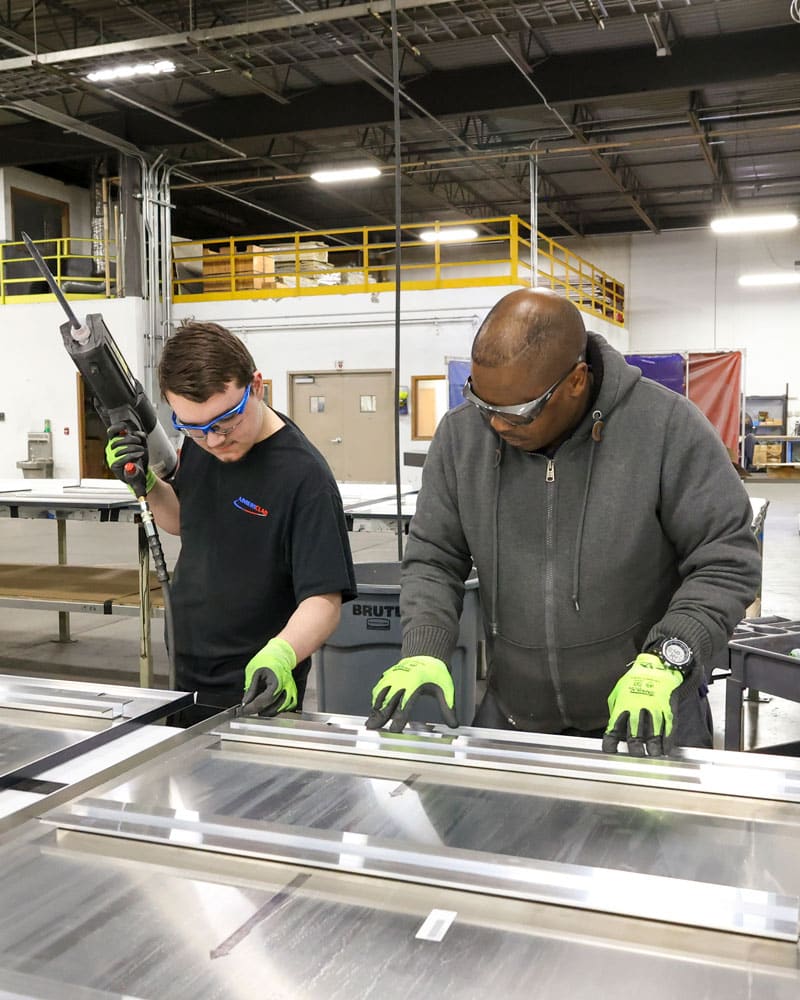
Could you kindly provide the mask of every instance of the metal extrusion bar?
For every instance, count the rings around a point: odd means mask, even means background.
[[[62,691],[50,693],[19,685],[6,690],[0,683],[0,707],[41,712],[45,711],[53,713],[75,715],[108,719],[122,717],[125,713],[125,705],[130,703],[133,699],[123,699],[100,695],[93,697]]]
[[[467,891],[483,893],[792,942],[800,936],[800,902],[795,896],[709,883],[595,867],[556,863],[453,848],[441,849],[388,841],[358,833],[323,833],[307,827],[270,824],[210,815],[201,819],[196,813],[86,798],[66,808],[48,813],[42,820],[58,828],[188,847],[201,850],[248,856]]]
[[[216,732],[226,741],[288,746],[364,756],[398,758],[572,778],[580,778],[625,784],[642,785],[751,798],[800,802],[800,770],[776,766],[774,761],[755,760],[743,762],[741,755],[697,754],[698,759],[664,758],[635,758],[625,755],[609,755],[593,749],[577,749],[549,743],[547,736],[527,742],[496,739],[458,733],[431,731],[414,731],[398,734],[364,729],[361,720],[350,719],[350,726],[334,726],[302,719],[235,719]]]

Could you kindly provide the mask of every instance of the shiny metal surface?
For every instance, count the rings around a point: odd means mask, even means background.
[[[162,767],[158,762],[103,793],[103,799],[135,804],[140,811],[164,809],[184,810],[200,821],[212,816],[247,822],[264,822],[406,842],[438,848],[488,851],[514,857],[678,878],[800,896],[800,867],[795,862],[800,813],[796,809],[771,821],[706,813],[701,797],[680,809],[669,799],[660,809],[634,801],[622,804],[576,798],[570,781],[557,780],[530,790],[523,779],[513,790],[495,786],[491,772],[469,772],[470,783],[457,784],[438,767],[415,767],[400,778],[379,759],[366,761],[358,774],[336,769],[325,754],[313,754],[310,760],[294,762],[290,751],[277,749],[243,754],[237,747],[211,741],[203,749],[191,744]]]
[[[499,992],[510,1000],[591,1000],[620,993],[662,1000],[687,997],[795,1000],[800,993],[798,930],[800,807],[793,797],[758,798],[711,780],[718,763],[732,771],[738,758],[757,777],[784,788],[783,761],[701,751],[662,763],[665,782],[630,772],[628,759],[615,759],[620,779],[594,765],[594,741],[467,731],[454,748],[453,733],[430,728],[386,740],[390,752],[375,752],[385,737],[311,718],[243,719],[232,710],[174,737],[106,780],[0,840],[0,987],[12,981],[20,996],[91,996],[233,1000],[262,996],[278,1000],[397,999],[426,994],[474,1000]],[[455,915],[432,940],[418,937],[436,909]],[[671,769],[706,766],[693,783],[669,778]]]
[[[44,729],[39,726],[17,724],[2,718],[0,722],[0,774],[10,774],[25,764],[42,757],[47,757],[92,735],[91,730],[82,729],[58,729],[54,728]]]
[[[773,758],[716,751],[677,750],[671,758],[634,758],[624,754],[612,755],[601,753],[599,740],[504,732],[463,727],[456,731],[440,726],[417,725],[400,734],[365,730],[362,718],[312,714],[291,717],[236,719],[218,730],[226,740],[289,746],[359,756],[369,756],[424,761],[599,781],[698,791],[710,794],[733,795],[800,803],[800,768],[789,758]]]
[[[20,710],[41,711],[110,719],[120,718],[124,713],[127,703],[133,700],[102,691],[87,695],[81,691],[58,689],[56,685],[47,690],[21,682],[10,685],[4,685],[0,681],[0,708],[12,708]]]
[[[182,841],[197,849],[224,852],[419,883],[663,921],[794,942],[798,940],[798,897],[617,870],[505,857],[489,852],[472,851],[376,838],[347,830],[326,835],[302,826],[235,821],[213,816],[197,816],[192,810],[140,809],[128,804],[86,799],[68,808],[51,812],[45,821],[62,828],[169,844]]]
[[[0,798],[7,791],[28,787],[30,783],[39,781],[45,772],[138,728],[156,721],[192,703],[194,698],[187,693],[81,682],[60,681],[7,675],[0,677]],[[9,812],[0,804],[0,816]]]
[[[243,742],[242,730],[293,730],[292,720],[283,719],[277,727],[267,720],[243,721],[230,712],[172,751],[47,819],[66,826],[287,860],[286,845],[274,831],[301,838],[290,857],[296,862],[338,866],[366,871],[373,842],[394,853],[394,869],[383,856],[375,873],[492,893],[492,885],[517,896],[521,890],[496,869],[480,879],[475,857],[524,872],[524,880],[540,881],[534,898],[542,899],[542,871],[562,902],[670,921],[796,938],[800,870],[794,863],[800,824],[800,811],[792,801],[755,804],[692,791],[623,786],[623,800],[607,782],[494,771],[472,765],[441,766],[434,754],[425,762],[369,755],[350,758],[255,740]],[[762,917],[752,921],[747,909],[749,893],[766,894],[752,899]],[[309,850],[322,833],[327,836],[324,849]],[[343,852],[342,837],[360,846]],[[578,758],[592,755],[578,746],[572,749]],[[626,894],[631,872],[637,884]],[[419,855],[417,871],[407,858]],[[466,853],[454,870],[451,859]]]
[[[595,1000],[599,996],[645,996],[650,1000],[745,997],[796,1000],[799,982],[793,946],[625,919],[429,887],[195,853],[187,849],[36,829],[0,848],[0,981],[24,996],[105,997],[110,995],[147,1000],[374,1000],[398,1000],[429,995],[468,1000],[500,995],[511,1000]],[[416,937],[434,907],[457,914],[440,943]]]

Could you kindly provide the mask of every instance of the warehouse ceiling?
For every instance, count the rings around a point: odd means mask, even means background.
[[[713,215],[732,210],[755,211],[800,208],[800,25],[791,20],[790,0],[419,0],[327,3],[323,0],[170,0],[4,0],[0,7],[0,165],[17,165],[73,183],[86,184],[103,160],[113,174],[119,151],[172,166],[173,231],[191,238],[394,223],[398,161],[403,222],[531,215],[531,167],[538,165],[539,228],[554,237],[704,227]],[[101,66],[171,60],[174,73],[94,84],[86,76]],[[377,165],[382,175],[375,181],[323,187],[309,178],[313,169],[357,163]],[[398,52],[399,153],[395,148],[393,48]]]

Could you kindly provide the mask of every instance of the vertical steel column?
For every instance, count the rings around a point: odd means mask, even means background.
[[[529,158],[530,215],[531,229],[530,264],[531,273],[530,282],[531,287],[538,287],[539,283],[538,268],[538,144],[538,139],[531,144],[531,149],[536,149]]]

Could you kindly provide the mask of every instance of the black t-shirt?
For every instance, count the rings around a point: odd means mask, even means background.
[[[294,424],[281,415],[287,425],[255,446],[238,462],[224,464],[186,438],[174,484],[181,503],[181,547],[171,586],[176,656],[181,674],[180,662],[203,661],[213,675],[216,663],[228,677],[208,677],[212,688],[229,682],[232,663],[242,670],[247,660],[284,626],[301,601],[311,596],[341,591],[343,602],[356,596],[355,578],[340,493],[326,461]],[[200,676],[194,686],[202,687]]]

